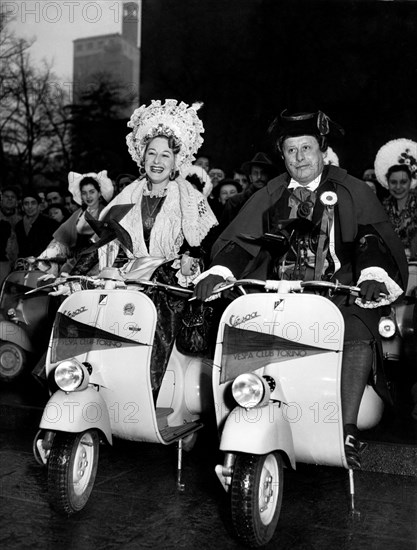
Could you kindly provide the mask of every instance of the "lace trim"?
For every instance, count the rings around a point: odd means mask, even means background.
[[[37,257],[40,259],[52,259],[56,257],[69,257],[70,253],[69,247],[62,243],[54,239],[49,243],[49,244],[45,250]]]
[[[158,198],[166,196],[168,191],[168,187],[165,187],[161,189],[153,190],[149,190],[147,185],[145,185],[143,191],[143,196],[147,196],[151,198],[155,198],[158,197]]]
[[[371,309],[387,305],[395,301],[403,292],[403,291],[396,282],[391,279],[386,271],[382,268],[374,266],[375,267],[369,267],[362,270],[357,285],[358,285],[367,280],[374,280],[385,284],[389,293],[387,298],[383,298],[376,302],[362,302],[361,298],[356,298],[355,303],[361,307],[366,308],[371,308]]]
[[[229,278],[234,278],[233,274],[230,269],[225,266],[219,265],[215,265],[210,268],[202,273],[193,280],[194,284],[196,284],[205,278],[209,275],[218,275],[222,277],[226,280]]]

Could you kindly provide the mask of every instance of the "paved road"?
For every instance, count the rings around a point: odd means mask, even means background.
[[[177,492],[175,482],[176,455],[174,447],[116,441],[113,448],[102,447],[97,481],[88,505],[81,513],[68,519],[59,516],[50,509],[47,498],[45,469],[38,465],[33,458],[31,448],[44,397],[34,386],[28,383],[26,391],[0,388],[1,500],[2,506],[0,544],[6,550],[38,549],[101,550],[126,549],[219,549],[232,550],[243,548],[233,537],[228,519],[226,496],[214,473],[217,458],[215,433],[207,429],[193,451],[185,456],[184,475],[187,490],[182,494]],[[361,516],[354,520],[349,513],[348,484],[347,472],[341,469],[300,465],[296,472],[285,470],[285,487],[282,511],[278,527],[268,549],[327,550],[361,550],[415,550],[417,545],[417,477],[366,471],[356,473],[357,508]]]

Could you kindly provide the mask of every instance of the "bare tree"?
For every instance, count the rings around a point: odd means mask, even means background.
[[[12,33],[7,32],[7,22],[2,16],[2,44],[0,62],[1,74],[0,99],[1,103],[0,120],[0,154],[7,171],[5,179],[11,179],[10,175],[30,185],[33,184],[35,175],[48,173],[52,166],[56,170],[57,166],[66,172],[70,163],[69,138],[69,120],[65,106],[68,101],[67,94],[53,74],[50,67],[46,64],[40,69],[36,68],[31,61],[29,50],[31,43],[14,37]]]
[[[83,90],[75,94],[76,102],[69,107],[72,121],[72,159],[80,171],[100,170],[106,168],[111,173],[115,174],[126,171],[126,166],[130,164],[130,158],[126,148],[127,118],[132,113],[132,105],[137,100],[136,96],[121,83],[116,80],[113,75],[105,72],[98,72],[91,75],[88,86]]]

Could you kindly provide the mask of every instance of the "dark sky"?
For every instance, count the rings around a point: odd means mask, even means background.
[[[378,149],[390,139],[405,137],[417,140],[416,92],[417,88],[417,2],[363,0],[354,1],[338,0],[143,0],[142,27],[141,103],[170,97],[190,103],[196,100],[203,100],[205,105],[200,114],[206,128],[204,150],[212,157],[214,164],[230,170],[253,156],[256,151],[272,152],[265,135],[269,122],[282,110],[321,110],[342,125],[346,132],[345,138],[331,143],[339,157],[341,165],[358,177],[373,162]]]

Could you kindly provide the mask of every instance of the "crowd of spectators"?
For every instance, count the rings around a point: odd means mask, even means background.
[[[17,258],[40,255],[53,238],[54,232],[80,208],[69,191],[64,191],[57,187],[40,190],[28,189],[17,186],[8,186],[1,189],[0,206],[0,284],[11,270]],[[217,237],[238,213],[245,202],[257,191],[265,186],[267,182],[278,174],[279,169],[264,152],[257,152],[252,159],[246,161],[229,172],[221,167],[221,162],[213,166],[211,157],[207,155],[200,155],[193,164],[195,168],[187,178],[199,191],[205,194],[219,224],[214,233],[213,239]],[[374,167],[365,169],[361,178],[374,191],[386,210],[390,220],[403,242],[409,259],[417,259],[417,206],[416,191],[411,188],[411,176],[409,168],[403,165],[390,171],[384,182],[378,182]],[[135,175],[128,173],[121,173],[113,181],[114,197],[136,179]],[[328,163],[338,163],[338,156],[334,153]]]

